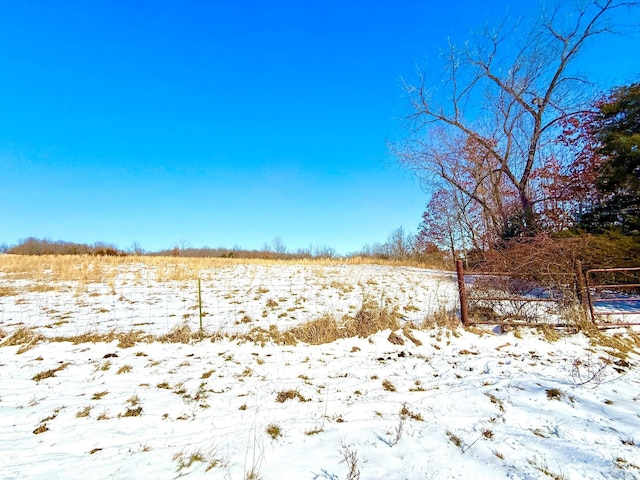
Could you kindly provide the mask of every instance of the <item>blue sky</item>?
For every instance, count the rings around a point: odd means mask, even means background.
[[[416,65],[437,65],[438,52],[448,41],[463,42],[473,30],[512,14],[530,14],[538,8],[504,0],[447,2],[407,0],[389,1],[148,1],[0,1],[0,243],[13,244],[28,236],[89,243],[105,241],[126,249],[138,241],[146,250],[159,250],[185,241],[194,246],[259,248],[279,236],[289,249],[327,244],[342,254],[358,250],[366,243],[383,242],[394,228],[416,229],[427,199],[418,182],[389,155],[386,142],[402,137],[407,106],[399,80],[415,78]],[[639,27],[633,36],[605,38],[585,52],[584,69],[594,81],[605,86],[638,81]]]

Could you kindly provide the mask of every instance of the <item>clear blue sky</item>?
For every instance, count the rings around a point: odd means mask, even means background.
[[[403,136],[402,118],[408,111],[399,80],[415,78],[416,65],[434,60],[449,38],[462,43],[472,30],[522,10],[521,2],[504,0],[474,1],[254,1],[238,0],[142,1],[0,0],[0,243],[13,244],[28,236],[89,243],[105,241],[127,249],[135,240],[148,250],[169,248],[181,240],[195,246],[259,248],[279,235],[289,249],[325,244],[344,254],[360,249],[365,243],[383,242],[394,228],[415,231],[427,198],[416,180],[390,157],[385,142]],[[640,33],[609,39],[586,52],[584,67],[596,81],[609,86],[638,80]]]

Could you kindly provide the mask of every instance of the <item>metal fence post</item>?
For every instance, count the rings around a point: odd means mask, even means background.
[[[202,305],[201,284],[201,280],[198,276],[198,285],[197,283],[198,291],[198,296],[199,318],[199,328],[200,336],[202,339],[203,335],[203,318]]]
[[[458,259],[456,262],[456,269],[460,302],[460,315],[462,324],[466,327],[469,325],[469,320],[468,313],[466,292],[465,287],[463,265],[462,260]]]
[[[586,315],[589,309],[588,300],[587,296],[588,294],[585,284],[585,280],[581,260],[576,260],[575,272],[577,281],[577,291],[578,299],[583,310]]]

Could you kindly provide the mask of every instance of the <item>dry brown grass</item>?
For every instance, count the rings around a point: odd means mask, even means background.
[[[364,257],[353,257],[342,259],[259,259],[169,257],[153,256],[127,256],[51,255],[34,256],[24,255],[0,255],[0,271],[12,278],[28,278],[43,282],[72,281],[107,283],[115,278],[119,268],[135,266],[144,266],[155,272],[156,281],[180,281],[197,279],[199,275],[207,277],[205,270],[214,270],[225,267],[245,264],[270,266],[291,265],[310,265],[321,266],[373,264],[391,266],[409,266],[421,268],[437,268],[441,267],[410,260],[404,261],[383,260]],[[11,294],[11,290],[6,291]]]
[[[356,336],[364,338],[383,330],[389,329],[397,331],[400,327],[398,320],[401,316],[395,307],[393,307],[387,302],[380,304],[370,299],[366,299],[361,308],[352,319],[345,317],[347,319],[346,326],[348,331],[347,338]]]
[[[21,346],[17,353],[20,354],[25,352],[46,338],[43,335],[33,329],[24,327],[20,327],[8,336],[5,334],[0,346]]]
[[[37,382],[39,382],[44,379],[54,377],[56,373],[67,368],[69,365],[69,363],[62,363],[61,365],[56,368],[41,372],[35,375],[32,379],[33,380]]]
[[[611,334],[603,331],[599,329],[592,324],[583,324],[583,333],[589,337],[591,342],[595,346],[599,346],[604,348],[611,356],[625,360],[630,353],[640,354],[640,335],[629,328],[626,332],[622,333],[619,332]]]
[[[228,336],[228,339],[243,342],[251,342],[263,346],[269,343],[275,343],[281,345],[295,345],[298,343],[293,334],[289,331],[282,332],[274,325],[272,325],[267,329],[260,327],[256,327],[245,333],[239,334],[232,334]],[[221,333],[216,336],[212,337],[211,341],[219,340]]]
[[[95,332],[93,331],[71,336],[57,336],[50,339],[53,342],[70,342],[74,344],[91,343],[109,343],[117,339],[118,334],[115,330],[111,330],[108,332]]]
[[[309,321],[301,325],[292,328],[288,331],[299,341],[313,345],[317,345],[330,343],[342,337],[342,333],[337,321],[333,316],[326,314],[317,319]]]
[[[288,389],[290,390],[285,390],[278,392],[276,398],[276,402],[283,403],[288,400],[298,399],[301,402],[307,402],[308,400],[302,396],[298,390]]]
[[[413,335],[412,331],[414,327],[412,324],[405,324],[402,329],[403,335],[408,339],[416,346],[421,346],[422,342]]]
[[[11,278],[25,278],[34,279],[39,282],[80,281],[84,283],[93,282],[104,282],[115,276],[117,267],[127,262],[127,257],[96,257],[85,255],[77,255],[60,256],[52,255],[34,256],[12,255],[1,255],[0,260],[0,270]]]
[[[169,333],[157,337],[157,340],[163,343],[182,343],[187,344],[194,340],[200,339],[200,334],[196,332],[193,332],[189,326],[185,324],[175,326]]]
[[[389,304],[381,305],[367,298],[359,310],[353,317],[345,316],[339,321],[330,315],[326,315],[293,328],[288,331],[300,341],[314,345],[330,343],[338,339],[358,337],[365,338],[385,329],[397,330],[401,327],[398,322],[399,314],[396,308],[392,308]]]
[[[395,392],[397,390],[395,386],[392,382],[387,379],[386,379],[382,381],[382,386],[385,391]]]
[[[438,327],[443,327],[455,331],[462,325],[460,320],[455,313],[444,309],[440,309],[426,318],[420,323],[414,323],[413,326],[420,329],[426,330]]]
[[[16,296],[20,293],[19,292],[18,290],[12,287],[4,286],[0,286],[0,297],[5,296]]]

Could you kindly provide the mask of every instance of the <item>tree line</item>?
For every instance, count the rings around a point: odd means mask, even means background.
[[[393,230],[385,241],[365,245],[361,250],[343,255],[338,254],[334,248],[324,245],[312,245],[307,248],[288,249],[280,237],[276,237],[270,242],[266,242],[261,249],[246,249],[236,246],[232,248],[220,247],[193,247],[185,240],[180,241],[170,248],[153,251],[147,251],[136,241],[128,249],[121,249],[113,244],[102,242],[88,244],[65,241],[56,241],[31,237],[21,240],[14,246],[0,245],[0,252],[18,255],[75,255],[116,256],[139,255],[177,257],[230,258],[253,259],[335,259],[359,257],[373,259],[442,265],[444,260],[442,254],[434,244],[423,245],[418,243],[418,236],[406,232],[400,227]]]

